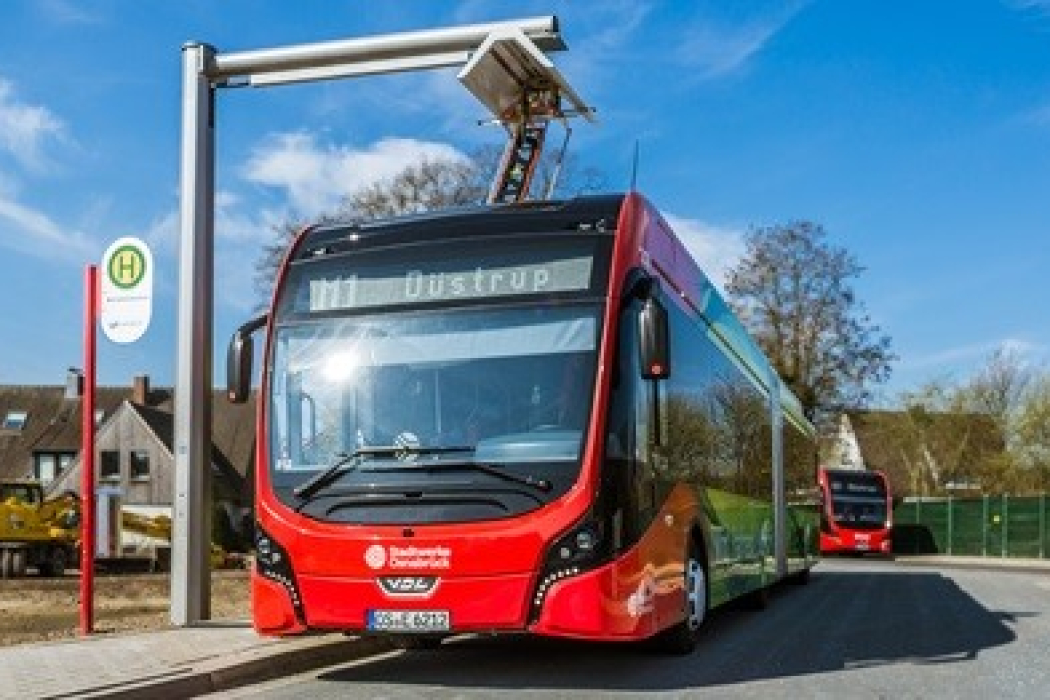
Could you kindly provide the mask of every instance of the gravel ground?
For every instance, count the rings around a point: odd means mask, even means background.
[[[79,578],[75,573],[58,579],[46,579],[33,576],[10,580],[0,580],[0,647],[42,641],[76,637],[79,633]],[[95,630],[100,633],[169,628],[169,574],[126,574],[122,575],[96,575],[94,608]],[[250,619],[248,572],[244,570],[216,571],[212,576],[212,619]]]

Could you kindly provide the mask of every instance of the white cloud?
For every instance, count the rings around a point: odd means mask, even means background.
[[[155,253],[161,253],[175,257],[177,249],[178,225],[178,209],[172,209],[157,218],[140,234],[142,239],[146,242]]]
[[[1040,363],[1047,355],[1047,348],[1026,340],[1015,338],[1004,338],[965,345],[955,346],[922,356],[909,358],[901,361],[902,368],[911,371],[923,369],[965,365],[976,366],[992,357],[998,351],[1007,352],[1029,363]]]
[[[0,169],[0,198],[13,198],[18,190],[18,184],[16,180],[7,173]]]
[[[1007,4],[1020,11],[1026,11],[1030,10],[1045,14],[1050,14],[1050,0],[1010,0]]]
[[[83,262],[93,259],[99,251],[97,243],[75,226],[59,224],[49,215],[23,202],[19,192],[23,189],[17,173],[0,171],[0,243],[6,248],[53,261],[70,262]],[[27,171],[46,172],[54,166],[45,152],[50,145],[70,145],[64,123],[45,107],[26,103],[17,96],[13,83],[0,76],[0,156],[7,155],[16,165]],[[97,213],[89,210],[88,218]]]
[[[0,198],[0,225],[5,230],[0,230],[0,240],[4,246],[22,252],[53,260],[72,261],[82,261],[91,260],[99,251],[97,245],[81,232],[64,228],[46,215],[11,199]]]
[[[68,141],[64,123],[43,106],[27,104],[17,98],[13,83],[0,77],[0,152],[7,152],[22,166],[30,170],[41,171],[48,169],[49,162],[44,153],[46,143],[50,141],[64,142]]]
[[[52,21],[62,24],[96,24],[100,22],[99,18],[89,10],[85,8],[84,4],[69,0],[37,0],[37,5],[44,15]]]
[[[1045,128],[1050,127],[1050,103],[1043,104],[1020,115],[1019,120],[1022,124],[1031,125],[1040,128]]]
[[[247,207],[243,205],[241,197],[231,192],[224,192],[217,193],[215,208],[215,235],[218,240],[240,243],[258,244],[269,243],[274,236],[273,227],[292,218],[292,213],[282,206],[276,209],[264,207],[251,209],[251,214],[246,213]]]
[[[704,13],[694,22],[684,28],[675,55],[682,64],[695,70],[697,78],[712,79],[730,74],[740,69],[770,41],[791,19],[802,7],[802,3],[792,3],[787,5],[760,10],[754,17],[725,19],[712,13]]]
[[[736,266],[744,254],[744,231],[710,224],[694,219],[681,218],[670,214],[665,214],[665,219],[711,281],[723,292],[729,270]]]
[[[288,211],[251,207],[234,193],[223,191],[216,193],[214,233],[214,257],[215,279],[223,281],[215,289],[215,303],[234,311],[240,316],[252,312],[259,301],[254,286],[255,263],[261,254],[262,246],[273,241],[275,224],[291,219]],[[178,282],[177,278],[179,226],[179,213],[175,207],[155,218],[140,234],[158,258],[163,257],[171,275],[157,281],[157,285],[173,293]]]
[[[450,145],[411,139],[387,138],[362,149],[330,143],[319,143],[315,135],[307,132],[273,134],[262,145],[257,147],[241,170],[242,177],[252,182],[282,190],[296,211],[308,217],[332,211],[345,195],[376,182],[389,178],[424,159],[464,159],[465,155]]]

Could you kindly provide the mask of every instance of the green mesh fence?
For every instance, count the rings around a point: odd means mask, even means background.
[[[1002,557],[1047,558],[1050,554],[1050,514],[1047,495],[1039,496],[991,496],[968,498],[936,498],[908,499],[895,507],[893,545],[896,554],[941,554]]]

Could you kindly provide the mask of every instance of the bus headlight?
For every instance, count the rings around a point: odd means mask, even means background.
[[[255,531],[255,559],[256,573],[280,585],[286,591],[296,615],[300,622],[305,624],[305,613],[289,556],[282,546],[256,522]]]
[[[609,559],[611,552],[609,538],[605,536],[605,529],[600,521],[592,517],[588,516],[556,540],[549,548],[531,606],[530,621],[535,622],[538,618],[545,598],[551,586],[558,581],[568,577],[574,576],[603,564]]]

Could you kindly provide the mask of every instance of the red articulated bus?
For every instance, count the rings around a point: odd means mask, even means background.
[[[819,487],[821,492],[821,514],[820,547],[821,553],[876,553],[886,555],[891,554],[892,514],[892,498],[888,481],[884,473],[878,471],[820,468],[818,472]]]
[[[266,329],[259,401],[256,479],[256,561],[251,580],[254,626],[268,636],[332,630],[392,636],[409,646],[431,646],[456,633],[527,633],[580,639],[630,641],[654,638],[670,651],[688,652],[709,608],[742,596],[764,597],[767,587],[787,577],[804,580],[817,557],[817,519],[787,506],[785,490],[806,485],[816,466],[815,433],[792,396],[658,212],[637,193],[440,212],[394,220],[306,229],[292,245],[279,272],[271,310],[234,333],[227,360],[232,401],[250,396],[253,332]]]

